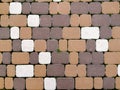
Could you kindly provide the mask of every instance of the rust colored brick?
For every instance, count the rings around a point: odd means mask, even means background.
[[[63,39],[59,40],[59,47],[60,51],[67,51],[67,40],[61,40]]]
[[[7,76],[10,77],[14,77],[15,75],[15,65],[8,65],[7,68]]]
[[[94,88],[97,89],[102,89],[103,87],[103,81],[101,77],[95,77],[94,80]]]
[[[93,87],[93,78],[89,77],[84,77],[82,78],[77,78],[75,79],[76,83],[75,87],[77,88],[75,89],[92,89]]]
[[[119,59],[120,53],[120,52],[106,52],[104,55],[104,63],[107,64],[119,64],[120,62],[120,57]]]
[[[44,40],[35,40],[35,51],[46,51],[46,46],[47,48],[46,44],[46,41]]]
[[[118,39],[110,39],[109,42],[109,50],[112,51],[120,51],[120,46],[119,48],[120,44],[120,40]]]
[[[9,12],[9,4],[7,3],[0,3],[0,14],[8,14]]]
[[[119,11],[119,2],[103,2],[102,5],[102,12],[105,14],[110,14],[119,13],[120,9]]]
[[[28,64],[29,62],[29,53],[23,52],[13,52],[12,55],[12,63],[15,64]]]
[[[35,65],[35,68],[34,72],[35,70],[34,74],[35,72],[35,77],[45,77],[46,75],[46,66],[44,65]]]
[[[66,65],[65,68],[65,76],[70,77],[76,77],[77,75],[77,66],[75,65]]]
[[[8,15],[1,15],[1,26],[3,27],[7,27],[9,24],[9,19]]]
[[[68,43],[68,51],[85,51],[86,49],[86,44],[85,40],[69,40]]]
[[[27,24],[27,19],[26,15],[10,15],[9,23],[10,21],[9,25],[12,26],[26,26]]]
[[[31,28],[27,27],[21,27],[20,32],[20,38],[23,39],[30,39],[32,34],[31,32]]]
[[[78,53],[76,52],[71,52],[69,55],[69,60],[70,64],[78,64]]]
[[[82,65],[81,63],[81,65],[79,64],[77,68],[77,73],[79,77],[85,77],[86,75],[86,65]]]
[[[12,44],[11,40],[0,40],[0,51],[11,51],[12,49],[12,45],[10,44]]]
[[[62,35],[64,39],[80,39],[80,28],[78,27],[64,27],[62,32],[64,33]]]
[[[27,78],[26,81],[26,89],[33,90],[33,89],[36,90],[42,90],[43,88],[43,78]]]

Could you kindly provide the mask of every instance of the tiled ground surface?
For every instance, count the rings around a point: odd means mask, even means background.
[[[68,89],[120,89],[120,5],[119,0],[57,0],[12,0],[1,0],[0,5],[0,67],[0,89],[11,89],[26,90],[24,89],[33,90],[39,90],[43,89],[50,90],[59,89],[57,90]]]

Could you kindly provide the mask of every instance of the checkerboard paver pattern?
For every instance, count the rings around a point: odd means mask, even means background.
[[[120,0],[0,0],[0,89],[3,90],[15,89],[16,90],[72,90],[91,89],[120,89]]]

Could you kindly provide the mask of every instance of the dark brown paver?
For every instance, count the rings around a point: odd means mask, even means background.
[[[103,88],[106,89],[114,89],[114,85],[115,83],[114,78],[106,77],[104,78],[103,79]]]
[[[31,6],[30,3],[29,3],[26,2],[22,4],[22,13],[25,14],[29,14],[31,10]]]
[[[95,26],[109,26],[110,24],[110,16],[108,15],[104,15],[100,14],[102,15],[93,15],[92,18],[92,25]]]
[[[47,40],[47,51],[56,51],[58,48],[58,41],[56,40]]]
[[[105,69],[104,65],[87,65],[87,76],[104,76],[105,72]]]
[[[89,3],[83,2],[78,2],[80,3],[76,2],[72,2],[71,5],[71,13],[74,14],[87,14],[88,12],[88,7],[89,9],[88,4]]]
[[[13,51],[20,51],[21,49],[21,40],[13,40],[12,44],[13,48],[12,47]]]
[[[74,78],[57,78],[57,89],[74,89]]]
[[[15,78],[14,81],[14,89],[19,90],[24,90],[25,88],[25,79],[23,78]]]
[[[49,38],[50,34],[49,36],[50,32],[50,29],[48,28],[33,28],[33,38],[36,39],[49,39]]]
[[[64,76],[64,65],[60,64],[50,64],[52,65],[48,65],[47,68],[47,76]]]
[[[53,21],[52,25],[55,26],[69,26],[70,24],[70,16],[68,15],[53,15]]]
[[[0,28],[0,39],[8,39],[10,36],[10,32],[9,28]]]
[[[92,54],[88,52],[83,52],[79,53],[79,63],[82,64],[90,64],[92,60]]]
[[[111,28],[109,27],[104,27],[104,26],[100,28],[100,38],[104,39],[108,39],[111,38],[112,34]]]
[[[119,26],[120,24],[120,15],[118,14],[115,14],[111,15],[111,25],[114,26]]]
[[[4,65],[0,65],[0,76],[5,77],[6,75],[6,66]]]
[[[5,52],[2,54],[2,58],[3,64],[10,64],[11,60],[11,54],[9,52]]]
[[[51,27],[51,23],[52,19],[50,15],[41,15],[40,18],[40,26],[42,26]]]
[[[37,52],[33,52],[31,53],[30,54],[30,61],[28,61],[32,64],[37,64],[38,62],[38,53]]]
[[[95,45],[96,47],[95,40],[87,40],[87,41],[86,45],[87,51],[91,51],[91,52],[95,51]]]
[[[52,28],[51,29],[50,34],[50,38],[55,39],[61,39],[62,37],[62,28],[54,27]]]
[[[89,5],[89,12],[92,14],[96,14],[101,13],[102,9],[101,4],[100,2],[91,2]]]
[[[92,55],[92,63],[95,64],[102,64],[104,61],[104,54],[101,52],[93,52]]]
[[[68,52],[53,52],[52,55],[52,63],[55,64],[67,64],[69,61],[69,56]]]
[[[48,3],[41,3],[35,2],[31,4],[31,13],[36,14],[48,14]]]

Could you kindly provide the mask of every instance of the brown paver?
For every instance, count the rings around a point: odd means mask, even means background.
[[[1,53],[3,51],[11,51],[12,47],[11,42],[12,44],[11,40],[0,40],[0,49]]]
[[[9,77],[5,78],[5,88],[8,89],[12,89],[13,87],[13,78],[7,78]]]
[[[120,62],[120,57],[119,59],[120,53],[120,52],[106,52],[104,55],[104,63],[107,64],[119,64]]]
[[[12,63],[15,64],[28,64],[29,62],[29,53],[23,52],[13,52],[12,55]]]
[[[91,26],[92,21],[91,20],[91,15],[84,14],[79,16],[81,17],[79,18],[80,20],[80,26]]]
[[[63,38],[66,39],[80,39],[80,28],[78,27],[64,27],[62,31],[63,34],[62,35]]]
[[[47,46],[46,45],[46,41],[44,40],[35,40],[34,45],[35,43],[35,51],[46,51]]]
[[[26,89],[33,90],[31,89],[35,89],[38,90],[36,89],[42,90],[43,88],[43,78],[27,78],[26,81]]]
[[[89,77],[78,78],[78,76],[75,80],[76,84],[75,88],[76,86],[76,89],[92,89],[93,87],[93,78]]]
[[[7,27],[9,24],[9,16],[7,15],[1,15],[1,19],[0,23],[2,27]]]
[[[35,72],[35,77],[45,77],[46,75],[46,66],[44,65],[35,65],[34,69],[35,68],[34,72],[35,70],[34,74]]]
[[[54,2],[50,2],[49,7],[50,14],[57,14],[58,12],[58,3]]]
[[[20,30],[20,38],[23,39],[30,39],[31,37],[31,33],[32,35],[31,30],[32,32],[31,28],[27,27],[22,27]]]
[[[101,4],[102,8],[102,13],[106,14],[110,14],[119,13],[120,9],[119,11],[119,2],[104,2]]]
[[[107,65],[106,68],[106,72],[105,72],[107,77],[115,77],[117,74],[117,66],[115,65]]]
[[[59,40],[59,47],[60,51],[67,51],[67,40]]]
[[[0,3],[0,14],[8,14],[9,12],[9,4],[7,3]]]
[[[86,65],[80,64],[79,64],[77,68],[77,73],[79,77],[85,77],[86,75]]]
[[[77,66],[75,65],[66,65],[65,68],[65,76],[68,77],[76,77],[77,75]]]
[[[85,51],[86,49],[86,44],[85,40],[69,40],[68,43],[68,51]]]
[[[118,39],[120,38],[120,27],[116,26],[117,27],[113,27],[112,30],[112,37]]]
[[[102,89],[103,87],[103,81],[101,77],[98,77],[94,78],[94,88],[97,89]]]
[[[76,14],[72,14],[70,18],[70,22],[71,26],[79,26],[80,22],[79,17],[80,16]]]
[[[3,89],[4,87],[4,78],[0,78],[0,89]]]
[[[117,81],[115,83],[117,84],[115,85],[116,87],[116,89],[120,89],[120,77],[116,77],[115,81]]]
[[[120,51],[120,46],[119,48],[120,44],[120,40],[118,39],[110,39],[109,42],[109,50],[112,51]]]
[[[70,64],[78,64],[78,53],[76,52],[71,52],[69,55],[69,60]]]
[[[60,2],[58,6],[58,12],[61,14],[69,14],[70,12],[70,3],[68,2]]]
[[[9,25],[12,26],[26,26],[27,24],[27,19],[26,15],[10,15],[9,23],[10,21]]]
[[[7,68],[7,76],[10,77],[14,77],[15,75],[15,65],[8,65]]]

